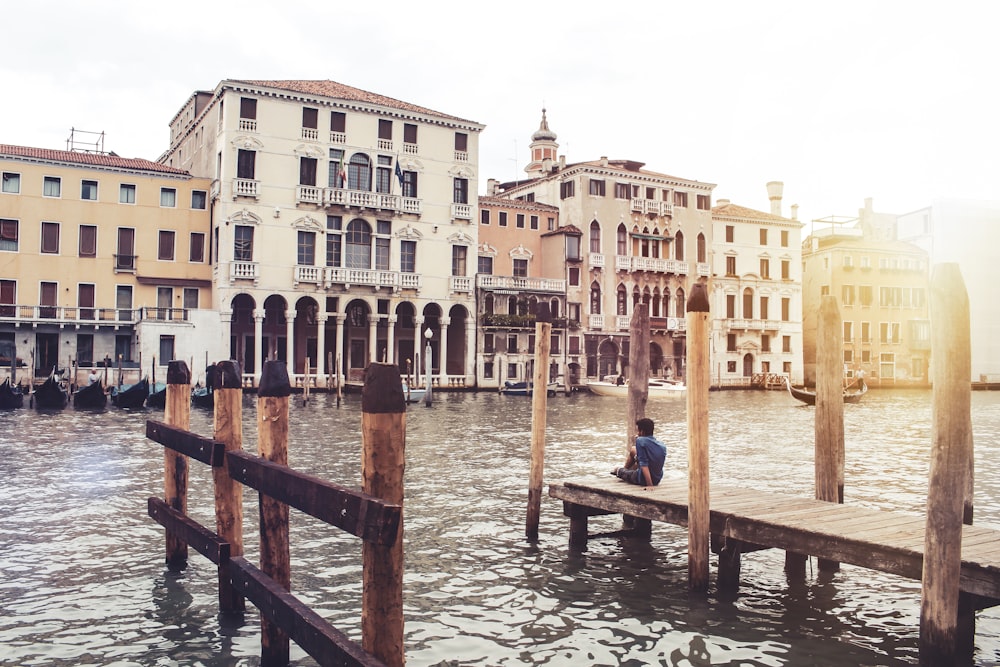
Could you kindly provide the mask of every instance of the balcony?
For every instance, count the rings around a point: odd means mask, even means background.
[[[318,140],[318,129],[312,128],[303,127],[301,130],[301,137],[303,140],[316,141]]]
[[[0,323],[28,324],[47,323],[63,326],[70,325],[77,327],[84,325],[134,325],[138,320],[139,310],[127,309],[36,305],[4,304],[0,306]]]
[[[605,258],[603,254],[599,253],[589,253],[589,260],[588,264],[590,268],[604,268],[605,264]]]
[[[129,254],[115,254],[114,259],[115,263],[114,268],[115,273],[135,273],[137,256]]]
[[[450,276],[449,286],[450,292],[457,292],[472,293],[472,278],[465,276]]]
[[[230,263],[230,281],[245,280],[251,280],[256,283],[259,279],[260,275],[260,267],[258,262],[235,261]]]
[[[455,151],[454,156],[454,160],[457,162],[467,163],[469,160],[469,156],[468,152],[464,151]]]
[[[522,315],[501,313],[485,313],[480,316],[480,324],[485,327],[493,327],[503,329],[519,329],[534,328],[538,321],[534,314],[526,314]],[[579,322],[565,318],[553,318],[552,329],[569,329],[578,330],[580,326]]]
[[[145,320],[178,322],[189,321],[188,310],[183,308],[170,308],[147,307],[140,309],[141,319]]]
[[[298,185],[296,192],[296,203],[321,204],[323,191],[322,189],[314,186],[302,185]]]
[[[239,131],[244,132],[248,132],[257,133],[257,119],[240,118],[238,121],[238,127]]]
[[[393,151],[393,141],[388,139],[383,139],[379,138],[377,144],[378,150],[383,151]]]
[[[698,262],[696,266],[697,275],[700,277],[707,277],[711,276],[711,267],[709,263],[702,262]]]
[[[638,198],[631,198],[631,211],[640,213],[661,216],[672,215],[672,204],[668,202]]]
[[[671,273],[679,275],[687,275],[689,270],[689,263],[677,260],[647,257],[616,255],[616,270],[633,272],[636,271],[646,271],[658,273]],[[706,270],[708,270],[708,265],[706,264]]]
[[[502,276],[483,274],[479,274],[476,279],[477,287],[486,290],[504,290],[541,292],[557,294],[565,293],[565,281],[554,279]]]
[[[369,269],[357,269],[341,267],[325,267],[325,280],[327,285],[341,285],[348,289],[354,285],[370,286],[376,289],[386,288],[395,290],[400,284],[399,273],[387,270]]]
[[[589,318],[588,329],[595,331],[603,331],[604,327],[604,316],[600,314],[590,314],[588,320]]]
[[[451,218],[457,220],[472,220],[472,206],[467,204],[453,203],[451,207]]]
[[[326,206],[340,206],[364,209],[393,211],[399,213],[406,213],[416,215],[421,215],[421,199],[395,195],[337,188],[323,188],[321,196],[321,203]]]
[[[323,285],[324,271],[323,267],[300,265],[294,266],[294,274],[293,285],[297,286],[303,283],[321,286]]]
[[[726,321],[728,330],[762,331],[765,329],[764,320],[756,319],[744,319],[727,319]]]
[[[403,154],[417,155],[419,153],[419,149],[418,144],[414,143],[408,143],[404,142],[403,147]]]
[[[631,323],[631,316],[616,315],[616,329],[620,331],[629,331]]]
[[[419,290],[422,286],[420,274],[403,272],[402,272],[398,275],[400,280],[399,285],[401,289]]]
[[[332,144],[337,144],[342,145],[346,143],[346,133],[342,132],[330,131],[329,142]]]
[[[250,179],[238,178],[233,180],[233,199],[240,197],[250,197],[255,199],[259,199],[259,181]]]

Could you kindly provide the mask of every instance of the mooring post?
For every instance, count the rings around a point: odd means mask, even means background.
[[[526,519],[526,537],[530,540],[537,540],[539,527],[544,465],[547,398],[547,379],[550,351],[550,342],[552,326],[552,319],[548,304],[543,301],[538,304],[536,315],[534,362],[532,398],[532,425],[530,453],[528,499]]]
[[[191,373],[184,361],[175,360],[168,363],[164,421],[169,425],[186,430],[190,429],[191,395]],[[164,447],[164,500],[172,508],[184,514],[187,510],[188,460],[186,456]],[[166,536],[166,564],[170,570],[179,570],[187,566],[188,545],[168,532]]]
[[[214,439],[223,443],[226,451],[242,451],[242,381],[240,368],[236,361],[228,360],[217,363],[216,388],[214,392]],[[243,556],[243,528],[242,485],[231,478],[226,465],[213,466],[216,519],[216,530],[220,537],[230,544],[230,556],[235,557]],[[220,610],[224,612],[245,612],[245,600],[233,587],[227,569],[224,565],[219,567],[219,598]]]
[[[630,322],[629,357],[628,367],[629,373],[625,454],[625,458],[634,444],[637,433],[636,421],[646,416],[646,408],[648,397],[649,367],[649,345],[650,333],[648,304],[640,303],[635,306]],[[651,538],[652,526],[651,520],[629,515],[623,515],[623,528],[629,531],[634,538]]]
[[[709,302],[705,283],[695,283],[687,303],[687,355],[687,409],[689,489],[688,523],[689,543],[688,551],[689,589],[693,591],[707,591],[709,579],[710,525],[709,448],[708,425],[708,410],[710,375],[710,336]]]
[[[958,264],[937,264],[932,273],[929,304],[930,308],[933,358],[932,436],[922,581],[919,651],[920,664],[925,667],[957,664],[962,530],[972,453],[971,418],[971,364],[969,302]]]
[[[373,363],[368,367],[362,393],[362,491],[391,504],[403,505],[404,493],[406,410],[398,366],[393,364]],[[362,648],[391,667],[400,667],[405,663],[403,628],[403,523],[401,519],[396,538],[389,547],[365,541],[362,547],[363,579],[362,604]]]
[[[816,499],[836,503],[843,501],[844,432],[843,415],[843,326],[836,297],[828,295],[822,297],[818,318],[816,362],[816,395],[814,420],[815,482]],[[838,571],[839,562],[820,558],[818,562],[819,569],[827,571]]]
[[[288,466],[288,430],[291,387],[286,363],[278,360],[269,360],[264,363],[258,394],[258,455],[265,460],[284,466]],[[260,570],[286,590],[290,589],[289,509],[287,505],[261,493],[259,502],[260,522]],[[283,630],[261,616],[261,665],[287,665],[289,658],[289,637]]]

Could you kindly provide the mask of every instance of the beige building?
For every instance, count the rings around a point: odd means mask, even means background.
[[[210,91],[194,92],[170,123],[170,149],[160,160],[165,164],[213,179],[210,199],[215,270],[214,297],[220,311],[222,346],[249,376],[259,376],[262,359],[285,359],[291,375],[304,373],[307,358],[315,374],[331,373],[330,362],[340,358],[339,372],[352,381],[361,381],[364,368],[375,360],[418,366],[423,335],[430,329],[435,378],[444,384],[472,385],[475,378],[474,265],[477,245],[476,204],[479,124],[331,81],[223,81]]]
[[[627,371],[629,329],[634,307],[639,303],[648,303],[651,323],[650,363],[652,376],[684,375],[686,298],[694,281],[707,281],[712,271],[709,256],[713,232],[711,197],[714,185],[646,170],[640,161],[602,159],[569,164],[557,154],[558,146],[543,109],[542,121],[529,146],[531,156],[524,180],[500,184],[491,181],[488,194],[504,198],[545,203],[559,208],[559,224],[582,231],[580,261],[567,266],[567,313],[572,320],[578,312],[584,342],[581,377],[596,378]],[[579,266],[578,276],[570,270]]]
[[[202,351],[191,332],[217,322],[212,303],[208,201],[210,180],[193,178],[188,172],[146,160],[121,158],[112,153],[45,149],[0,144],[0,367],[9,368],[11,352],[24,363],[17,376],[46,376],[55,368],[79,367],[81,374],[106,359],[129,369],[128,376],[149,375],[155,357],[157,379],[164,379],[166,363],[173,359],[189,359]]]
[[[781,216],[782,182],[767,183],[771,212],[763,212],[719,200],[712,210],[714,228],[712,252],[713,270],[711,306],[713,328],[711,373],[713,385],[725,387],[740,386],[780,386],[786,376],[795,384],[802,383],[802,278],[801,231],[803,224],[796,219],[795,206],[791,218]]]
[[[549,378],[574,375],[573,365],[578,372],[581,350],[579,311],[575,320],[568,317],[566,289],[569,251],[579,261],[580,232],[576,228],[559,226],[559,208],[547,204],[491,197],[480,197],[478,263],[476,279],[478,333],[477,387],[503,387],[505,382],[523,382],[533,378],[536,323],[535,318],[539,305],[544,303],[552,317]]]
[[[870,198],[855,218],[830,218],[814,221],[814,228],[803,244],[803,355],[805,383],[814,384],[818,313],[821,297],[830,293],[838,299],[843,328],[845,378],[863,372],[867,381],[876,386],[923,385],[929,382],[930,330],[928,306],[928,255],[916,245],[890,238],[895,216],[873,212]]]

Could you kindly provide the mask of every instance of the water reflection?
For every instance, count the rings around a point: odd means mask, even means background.
[[[608,537],[592,540],[585,551],[570,549],[561,504],[544,498],[537,544],[523,540],[532,407],[527,399],[485,393],[436,395],[435,407],[409,406],[407,427],[405,615],[408,665],[592,664],[597,665],[891,665],[916,663],[919,584],[847,566],[834,575],[816,572],[813,560],[804,582],[789,582],[782,571],[783,553],[766,551],[744,556],[743,585],[737,594],[688,595],[685,530],[656,524],[651,542]],[[214,566],[193,552],[188,570],[172,574],[163,567],[163,533],[145,514],[145,497],[162,493],[162,449],[144,438],[144,420],[163,413],[73,412],[0,414],[0,636],[2,665],[256,665],[260,644],[253,610],[242,624],[217,613]],[[780,392],[718,392],[710,396],[711,479],[766,490],[810,494],[813,482],[813,411]],[[845,408],[847,499],[871,507],[921,511],[925,502],[931,417],[929,391],[871,391],[863,403]],[[359,541],[292,512],[293,591],[352,638],[360,640],[361,557]],[[625,401],[578,394],[549,400],[546,480],[602,475],[620,460],[625,443]],[[360,486],[360,398],[348,394],[341,409],[329,396],[314,395],[308,405],[294,404],[290,423],[291,466],[345,485]],[[1000,444],[1000,394],[975,393],[973,405],[977,452],[976,522],[1000,526]],[[668,449],[670,475],[686,473],[684,401],[651,401],[647,409]],[[982,611],[977,625],[977,663],[1000,663],[1000,614]],[[191,515],[212,526],[211,473],[196,464],[191,468]],[[247,557],[256,558],[256,495],[246,494]],[[244,447],[256,449],[254,399],[245,397]],[[195,409],[191,430],[211,435],[212,414]],[[596,517],[592,530],[614,530],[616,517]],[[293,646],[293,664],[313,664]]]

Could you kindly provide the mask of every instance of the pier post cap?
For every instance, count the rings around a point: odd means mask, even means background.
[[[371,363],[365,371],[365,380],[362,391],[362,411],[370,414],[405,413],[405,400],[402,389],[402,380],[397,365],[390,363]]]
[[[706,285],[700,282],[694,284],[691,288],[691,294],[687,301],[686,308],[686,312],[709,312],[710,308]]]
[[[291,387],[285,362],[278,360],[269,360],[264,363],[259,387],[257,392],[259,397],[285,397],[291,395]]]
[[[242,386],[241,375],[241,370],[237,361],[233,360],[225,360],[217,363],[216,383],[217,388],[239,388]]]
[[[191,373],[185,361],[181,360],[168,361],[167,380],[167,384],[185,384],[189,385],[191,380]]]

